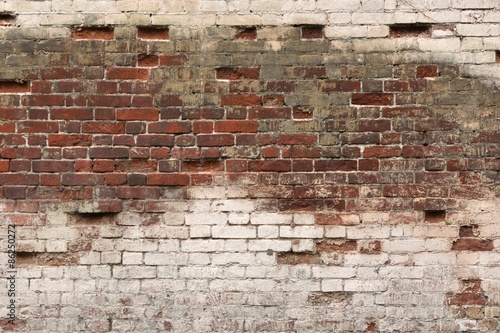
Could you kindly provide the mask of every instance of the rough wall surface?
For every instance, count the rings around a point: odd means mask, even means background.
[[[497,88],[500,57],[500,3],[496,0],[342,0],[164,1],[4,0],[0,5],[0,154],[1,266],[1,331],[36,332],[379,332],[500,332],[500,95]]]

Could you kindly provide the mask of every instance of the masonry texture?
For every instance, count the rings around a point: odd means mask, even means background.
[[[275,332],[500,332],[500,59],[500,3],[496,0],[232,0],[228,1],[160,0],[4,0],[0,5],[0,238],[2,278],[7,276],[7,225],[16,225],[16,325],[8,323],[8,279],[0,282],[0,330],[22,332]]]

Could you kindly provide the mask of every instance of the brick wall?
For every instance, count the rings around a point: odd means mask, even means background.
[[[400,1],[396,0],[288,1],[55,1],[7,0],[0,5],[0,189],[2,276],[8,277],[8,225],[16,225],[15,326],[8,322],[9,280],[2,279],[0,297],[0,330],[23,332],[455,332],[498,332],[500,317],[500,119],[498,86],[500,54],[499,3],[495,0]]]

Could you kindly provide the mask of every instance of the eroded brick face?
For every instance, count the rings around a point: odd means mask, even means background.
[[[0,320],[1,330],[25,332],[299,332],[497,332],[499,323],[500,201],[500,137],[498,77],[497,4],[491,1],[433,3],[425,6],[379,1],[256,2],[212,1],[199,2],[119,1],[108,7],[94,1],[74,0],[72,5],[43,1],[24,1],[18,5],[4,4],[7,11],[0,13],[0,64],[0,211],[2,251],[6,258],[8,225],[16,225],[16,325]],[[400,24],[413,20],[414,10],[434,23]],[[4,289],[0,314],[6,319],[8,298]]]

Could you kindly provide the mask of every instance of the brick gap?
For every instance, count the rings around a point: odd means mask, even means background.
[[[500,50],[496,50],[495,53],[495,59],[496,63],[500,63]]]
[[[426,210],[425,212],[424,210],[425,218],[425,222],[431,223],[435,223],[444,222],[446,219],[446,210]]]
[[[394,24],[389,26],[390,32],[390,37],[395,38],[415,37],[419,37],[430,38],[432,35],[432,26],[429,24],[416,23],[412,24]]]
[[[251,26],[249,27],[237,27],[238,30],[235,36],[236,41],[237,40],[256,40],[257,38],[257,27]]]
[[[98,225],[107,224],[115,224],[117,213],[115,212],[74,212],[70,214],[69,213],[70,221],[75,224],[100,224]]]
[[[170,38],[170,31],[168,26],[138,26],[137,29],[137,37],[140,39],[144,39],[165,40],[169,40]]]
[[[15,25],[17,17],[14,13],[5,12],[1,12],[3,13],[0,13],[0,26],[11,26]]]
[[[304,25],[306,26],[301,26],[301,38],[304,39],[322,39],[324,36],[324,26],[322,25]]]
[[[76,27],[72,29],[71,37],[75,39],[90,40],[110,40],[114,39],[114,28],[107,26],[89,26],[85,27]]]
[[[0,81],[0,93],[19,93],[30,92],[31,88],[30,86],[30,82],[26,81],[15,81],[4,80]]]

